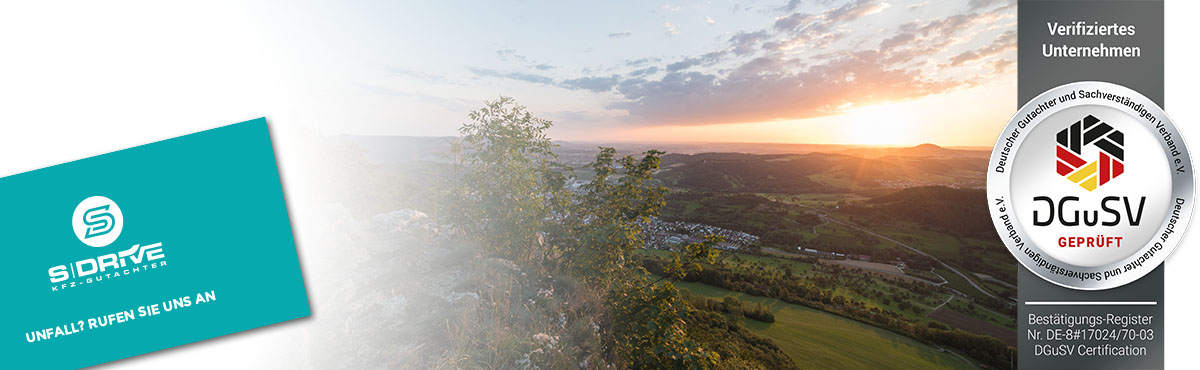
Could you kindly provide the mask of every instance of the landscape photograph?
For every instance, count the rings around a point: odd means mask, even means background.
[[[931,144],[903,147],[835,145],[780,145],[775,154],[755,154],[758,144],[726,145],[730,152],[662,153],[633,149],[642,146],[687,148],[682,144],[605,144],[545,141],[512,151],[523,152],[542,146],[550,148],[558,160],[531,167],[505,161],[485,163],[489,167],[543,171],[561,178],[549,189],[560,194],[508,193],[502,172],[483,177],[490,197],[509,197],[512,202],[534,202],[546,208],[523,219],[539,226],[514,224],[491,225],[497,215],[487,215],[472,195],[457,199],[454,213],[439,219],[437,210],[454,201],[444,198],[444,189],[473,170],[457,167],[440,153],[449,153],[459,138],[343,137],[347,151],[381,182],[371,185],[396,187],[387,203],[417,205],[392,212],[374,198],[358,203],[364,237],[390,246],[364,250],[363,267],[378,264],[378,256],[430,272],[468,269],[474,274],[454,275],[454,288],[416,272],[401,284],[422,291],[412,296],[435,300],[422,322],[445,325],[447,312],[478,316],[460,303],[497,305],[483,300],[501,295],[511,312],[490,312],[461,324],[488,323],[502,315],[506,326],[492,334],[539,347],[536,329],[562,318],[595,322],[596,347],[561,348],[576,344],[569,327],[547,328],[556,343],[543,349],[568,358],[600,357],[597,362],[637,368],[690,367],[668,361],[651,366],[605,348],[605,320],[615,320],[599,301],[584,314],[566,306],[604,297],[605,292],[588,292],[588,278],[578,282],[573,275],[600,273],[593,261],[569,262],[570,251],[617,254],[604,261],[621,274],[637,274],[636,285],[671,291],[679,333],[694,347],[718,355],[711,368],[1008,368],[1014,360],[1016,264],[995,233],[981,203],[985,202],[983,183],[988,151],[978,147],[946,148]],[[611,231],[591,222],[602,217],[582,208],[592,201],[626,202]],[[524,353],[492,353],[446,367],[520,368],[501,359]],[[423,264],[410,261],[405,245],[439,248],[455,257],[426,256]],[[473,212],[481,229],[467,231],[450,220]],[[502,201],[492,205],[506,216],[514,216],[513,204]],[[423,148],[427,153],[396,156],[394,148]],[[387,273],[370,278],[383,286],[394,284]],[[517,240],[492,240],[501,231],[517,236]],[[624,181],[645,164],[636,185]],[[530,279],[529,270],[547,274],[546,279]],[[489,251],[497,243],[516,250]],[[508,281],[501,294],[493,280]],[[531,187],[550,186],[526,177]],[[561,200],[566,211],[549,206]],[[385,158],[426,158],[422,160],[389,160]],[[448,291],[430,291],[429,283]],[[640,304],[663,304],[649,298]],[[609,188],[598,194],[599,183]]]
[[[408,55],[428,55],[428,60],[387,66],[386,77],[359,85],[367,111],[344,131],[314,135],[314,173],[320,173],[326,207],[309,221],[323,226],[322,243],[339,247],[310,264],[308,273],[329,277],[311,287],[315,314],[330,318],[304,328],[302,351],[280,360],[311,368],[659,369],[1015,369],[1017,264],[991,226],[984,191],[989,151],[1015,103],[1015,1],[792,1],[676,4],[621,4],[599,9],[569,9],[550,4],[465,10],[460,25],[425,25],[463,41],[443,48],[402,36]],[[435,4],[423,12],[451,11]]]

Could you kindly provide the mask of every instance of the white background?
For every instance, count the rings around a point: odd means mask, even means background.
[[[137,5],[138,9],[162,12],[173,16],[139,17],[103,1],[62,8],[39,4],[40,9],[15,9],[7,5],[0,6],[0,177],[263,116],[270,118],[291,208],[299,242],[304,243],[303,213],[305,180],[288,174],[303,159],[304,150],[288,137],[293,132],[331,131],[305,119],[313,101],[339,98],[322,92],[330,77],[303,66],[319,62],[297,60],[288,50],[302,39],[279,43],[287,35],[272,35],[263,19],[241,19],[236,11],[223,11],[220,6],[193,7],[163,6],[153,2]],[[1169,0],[1166,4],[1166,110],[1194,146],[1200,143],[1199,69],[1195,14],[1200,14],[1200,1]],[[271,368],[258,354],[279,350],[281,338],[298,335],[295,324],[285,324],[129,359],[108,366],[114,368]],[[1196,271],[1200,270],[1200,251],[1191,232],[1167,262],[1166,311],[1167,365],[1174,369],[1192,368],[1196,362],[1195,337],[1200,331]],[[164,27],[181,32],[154,32]],[[36,53],[40,58],[21,58]]]

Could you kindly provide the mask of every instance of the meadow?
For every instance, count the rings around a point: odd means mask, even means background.
[[[768,307],[775,316],[775,323],[766,323],[747,318],[744,323],[750,330],[773,341],[802,368],[861,369],[903,368],[910,369],[977,369],[974,364],[948,350],[929,345],[896,333],[825,312],[769,298],[753,296],[714,287],[700,283],[674,282],[675,286],[692,294],[715,298],[733,296],[744,302],[762,304]]]

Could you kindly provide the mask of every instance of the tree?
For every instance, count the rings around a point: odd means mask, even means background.
[[[654,173],[659,167],[662,151],[649,150],[639,159],[629,156],[617,158],[615,149],[602,146],[596,158],[589,166],[594,175],[564,214],[562,232],[556,239],[556,245],[562,252],[560,264],[590,284],[607,292],[613,330],[613,345],[621,357],[630,359],[635,366],[649,368],[709,368],[715,366],[720,357],[714,352],[706,350],[688,337],[685,323],[691,309],[670,282],[658,284],[661,279],[651,281],[649,272],[633,260],[633,252],[645,246],[639,223],[658,215],[665,202],[666,188],[651,182]],[[672,263],[666,270],[664,277],[681,278],[689,272],[700,269],[700,261],[715,262],[716,253],[711,247],[722,239],[707,238],[703,243],[691,243],[672,253]]]
[[[690,314],[689,306],[670,282],[643,287],[635,285],[621,284],[614,288],[610,301],[614,330],[612,343],[620,357],[628,360],[631,367],[649,369],[704,369],[717,367],[721,358],[717,353],[707,350],[688,337],[686,322]]]
[[[573,206],[566,213],[563,239],[568,240],[562,244],[563,262],[567,267],[588,278],[591,282],[603,285],[620,278],[634,251],[645,246],[639,222],[649,221],[650,217],[658,215],[659,210],[665,203],[665,187],[649,183],[653,173],[658,167],[662,152],[654,150],[646,152],[640,161],[628,155],[617,160],[614,148],[601,147],[600,152],[589,166],[594,173],[592,180],[584,185]]]
[[[564,272],[584,283],[584,288],[603,296],[605,311],[598,316],[608,329],[604,340],[618,362],[627,361],[632,368],[699,369],[717,367],[720,355],[697,344],[687,333],[687,318],[693,311],[670,282],[658,284],[633,257],[634,251],[645,246],[640,225],[658,214],[665,201],[666,188],[651,181],[664,153],[653,149],[636,158],[628,156],[618,158],[613,148],[603,148],[589,167],[596,175],[577,192],[566,191],[564,184],[571,170],[558,162],[547,132],[552,122],[534,116],[511,98],[503,97],[470,114],[471,122],[464,125],[449,155],[455,169],[442,214],[463,232],[464,237],[482,242],[488,254],[512,259],[526,270]],[[674,251],[674,262],[667,270],[670,277],[679,278],[699,269],[702,261],[713,262],[717,253],[711,248],[722,239],[709,238]]]
[[[547,218],[566,201],[563,189],[566,167],[557,162],[557,155],[552,151],[555,146],[545,132],[551,127],[551,121],[535,117],[510,97],[501,97],[497,100],[486,102],[484,107],[469,114],[471,121],[460,128],[461,137],[452,146],[449,155],[455,171],[448,190],[453,201],[445,203],[442,212],[471,239],[483,241],[492,250],[503,257],[514,258],[529,258],[538,248],[541,233],[548,228]]]

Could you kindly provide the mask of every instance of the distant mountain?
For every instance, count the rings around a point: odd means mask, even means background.
[[[761,143],[717,142],[599,142],[573,141],[555,141],[562,148],[570,150],[584,149],[591,150],[599,146],[606,146],[613,147],[620,151],[641,152],[651,148],[677,154],[722,153],[772,154],[800,154],[816,152],[830,152],[858,147],[853,145],[829,144]]]
[[[688,189],[715,192],[747,192],[791,194],[844,192],[869,189],[900,188],[929,185],[943,185],[967,188],[984,186],[986,159],[967,157],[892,156],[875,158],[829,153],[812,153],[796,155],[762,155],[735,153],[702,153],[691,155],[669,154],[663,157],[662,171],[659,176],[667,185]]]
[[[826,144],[793,144],[771,143],[716,143],[690,142],[592,142],[570,141],[555,141],[559,146],[555,151],[563,162],[569,165],[579,167],[594,160],[599,146],[612,147],[616,149],[619,155],[637,155],[650,149],[663,151],[669,154],[695,154],[732,153],[762,155],[801,154],[820,152],[833,152],[853,148],[855,146]]]
[[[911,147],[901,147],[897,148],[893,147],[863,147],[846,149],[837,153],[843,154],[868,158],[897,157],[940,157],[963,158],[981,158],[986,159],[990,157],[990,152],[984,149],[976,150],[952,149],[945,148],[934,144],[927,143]]]
[[[703,153],[690,155],[670,154],[663,157],[659,178],[668,184],[677,187],[701,191],[718,192],[781,193],[787,194],[843,192],[847,189],[814,181],[809,175],[828,172],[837,165],[837,161],[827,160],[825,155],[762,155],[735,153]]]
[[[597,142],[575,141],[554,141],[559,147],[554,150],[563,162],[575,166],[581,166],[591,162],[598,153],[598,146],[614,147],[620,155],[636,155],[648,150],[653,149],[675,154],[691,154],[720,152],[762,154],[798,154],[818,152],[834,152],[856,147],[849,145],[815,144],[753,143],[653,142]],[[415,160],[440,161],[446,159],[442,154],[446,153],[457,138],[448,136],[438,137],[374,135],[341,135],[334,138],[356,144],[362,149],[367,159],[376,163],[410,162]]]
[[[559,146],[555,151],[568,162],[589,162],[597,154],[599,146],[615,147],[621,154],[637,154],[650,149],[656,149],[672,154],[737,153],[768,155],[823,153],[839,154],[864,158],[909,157],[988,158],[990,153],[984,149],[945,148],[932,144],[924,144],[913,147],[869,147],[848,145],[826,144],[743,143],[631,142],[605,142],[555,141]],[[356,144],[363,149],[367,157],[374,162],[401,162],[415,160],[440,160],[444,158],[441,154],[448,151],[455,137],[392,136],[385,135],[342,135],[334,138]]]

